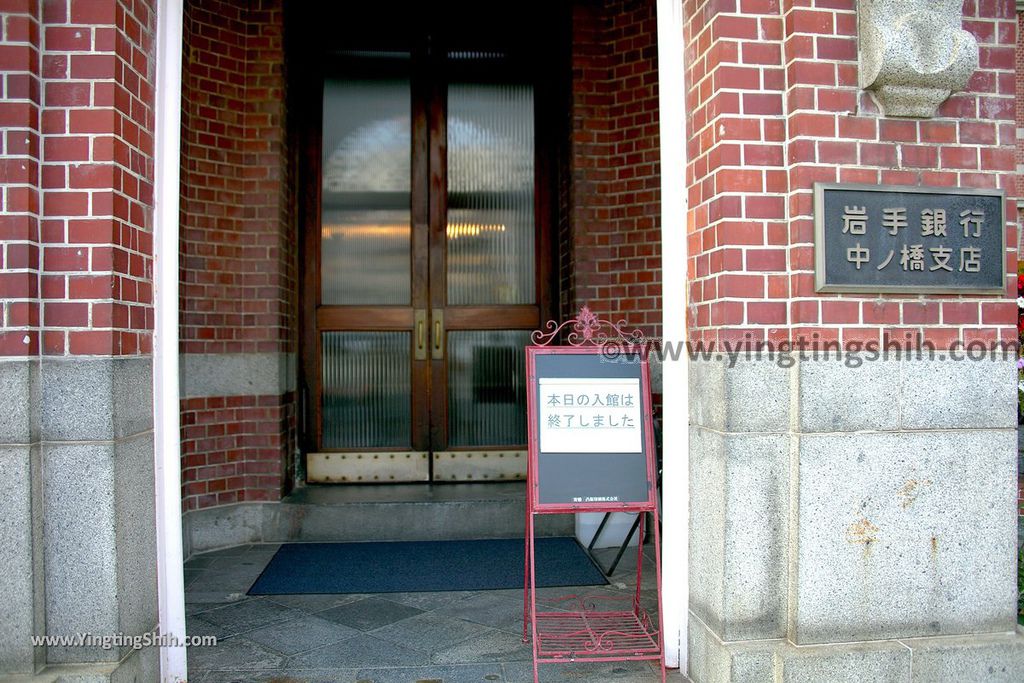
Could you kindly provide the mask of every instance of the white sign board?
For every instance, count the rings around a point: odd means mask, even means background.
[[[541,453],[642,453],[641,409],[640,404],[640,380],[636,378],[597,378],[591,379],[542,377],[538,379],[540,399],[540,422],[539,443]]]

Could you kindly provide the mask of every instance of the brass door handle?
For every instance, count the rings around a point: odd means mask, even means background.
[[[444,359],[444,348],[443,344],[444,332],[444,324],[443,320],[444,314],[443,309],[434,309],[432,312],[433,328],[432,358],[436,360]]]
[[[416,340],[415,353],[415,360],[426,360],[427,356],[426,341],[426,323],[427,311],[424,309],[416,309],[415,314]]]

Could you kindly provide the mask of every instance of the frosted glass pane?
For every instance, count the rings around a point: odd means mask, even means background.
[[[529,342],[530,331],[525,330],[504,330],[500,331],[452,331],[448,333],[449,447],[472,447],[522,445],[526,443],[525,356],[524,348]]]
[[[410,170],[411,166],[410,89],[409,80],[353,80],[329,79],[324,84],[321,273],[321,302],[325,305],[362,305],[383,304],[408,305],[410,301]]]
[[[409,448],[411,444],[411,369],[409,332],[324,332],[322,337],[322,448]]]
[[[534,159],[533,90],[529,85],[509,84],[494,85],[453,83],[448,87],[448,148],[447,300],[450,305],[530,304],[535,302],[534,247]]]

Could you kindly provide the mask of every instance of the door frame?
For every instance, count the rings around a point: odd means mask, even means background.
[[[353,47],[402,47],[421,51],[411,73],[412,183],[410,262],[412,297],[409,308],[396,306],[391,313],[390,329],[414,329],[414,311],[444,309],[446,332],[459,329],[467,311],[447,304],[444,284],[445,234],[447,211],[445,79],[435,80],[415,71],[437,58],[422,56],[427,38],[416,33],[438,34],[446,15],[421,6],[405,24],[397,25],[365,17],[348,22],[372,28],[355,34]],[[292,76],[288,89],[291,137],[299,150],[292,184],[297,196],[299,235],[299,408],[298,423],[302,480],[307,470],[307,454],[319,452],[322,434],[319,341],[316,319],[320,285],[321,182],[322,152],[322,87],[328,72],[322,52],[346,44],[344,35],[333,42],[315,39],[295,41],[296,48],[285,57]],[[538,320],[527,323],[539,328],[544,321],[557,317],[559,246],[554,234],[560,223],[558,192],[560,171],[565,173],[567,145],[558,143],[568,135],[569,79],[549,79],[551,60],[570,60],[571,22],[569,6],[545,9],[552,19],[544,29],[552,39],[539,41],[537,31],[522,34],[517,44],[520,62],[534,87],[535,184],[534,189],[536,305]],[[446,389],[448,354],[442,358],[413,363],[412,451],[455,450],[447,446],[447,394]],[[303,35],[316,36],[334,21],[325,20],[319,8],[294,6],[291,21]],[[492,314],[472,329],[507,329],[507,317]],[[429,387],[427,401],[415,401],[417,388]],[[538,43],[552,46],[548,51],[537,50]],[[437,136],[442,144],[429,144],[432,136]],[[389,329],[388,321],[371,329]],[[443,378],[440,383],[431,380],[435,374]],[[448,33],[458,33],[457,23]],[[362,8],[362,12],[386,11]]]

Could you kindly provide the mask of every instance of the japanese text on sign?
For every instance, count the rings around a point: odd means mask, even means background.
[[[546,453],[642,453],[640,397],[640,380],[635,378],[611,378],[591,379],[539,378],[540,396],[540,451]]]
[[[945,209],[937,208],[920,209],[918,226],[920,239],[931,238],[928,243],[904,244],[900,246],[898,260],[893,264],[896,248],[890,248],[887,255],[880,259],[876,270],[882,270],[892,265],[907,272],[924,271],[926,266],[926,250],[930,260],[927,265],[929,271],[943,270],[953,272],[954,268],[950,261],[954,250],[941,244],[941,238],[947,237],[947,218]],[[865,235],[868,228],[867,211],[865,207],[843,205],[842,232],[852,235]],[[897,236],[900,230],[909,227],[906,207],[888,207],[882,209],[881,227],[891,236]],[[964,238],[980,238],[986,214],[982,209],[965,209],[958,215]],[[972,246],[959,247],[959,272],[980,272],[981,248]],[[855,245],[846,249],[846,260],[851,263],[859,270],[866,265],[873,265],[871,250],[857,241]]]
[[[815,226],[816,286],[819,291],[849,291],[872,292],[899,291],[1002,292],[1006,269],[1005,260],[1004,196],[1001,190],[867,186],[817,183],[815,187]]]

